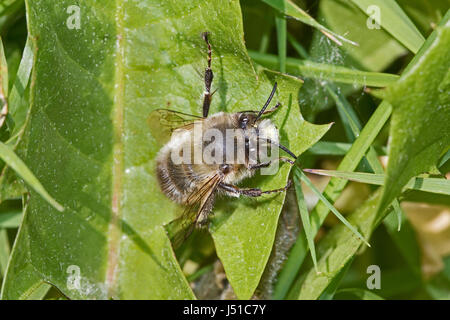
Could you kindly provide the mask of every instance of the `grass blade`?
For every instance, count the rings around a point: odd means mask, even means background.
[[[396,2],[392,0],[352,0],[363,12],[369,15],[370,9],[379,9],[380,19],[379,24],[397,40],[414,53],[417,53],[422,45],[426,41],[422,35],[406,14]]]
[[[297,176],[294,176],[294,182],[297,200],[300,215],[303,226],[306,236],[311,255],[314,265],[316,272],[318,272],[317,265],[316,253],[315,249],[314,240],[315,234],[311,228],[310,220],[309,218],[309,214],[304,196],[303,190],[302,189],[301,182]]]
[[[384,87],[396,82],[399,76],[394,74],[361,71],[339,66],[314,62],[307,60],[302,60],[288,57],[286,60],[286,71],[293,74],[305,77],[348,84],[376,87]],[[268,54],[264,54],[254,51],[249,51],[250,57],[258,63],[266,67],[273,69],[277,69],[280,61],[276,55]]]
[[[22,219],[22,210],[18,210],[16,211],[8,212],[4,213],[0,213],[0,229],[3,228],[18,228]]]
[[[319,141],[306,152],[316,155],[344,156],[350,149],[352,145],[351,143],[334,142],[326,141]],[[387,155],[387,148],[383,146],[379,147],[374,147],[377,153],[381,155]]]
[[[7,264],[9,259],[10,253],[10,246],[8,238],[7,230],[3,228],[0,227],[0,279],[4,278],[5,273],[6,275]]]
[[[37,192],[50,204],[56,209],[61,212],[65,209],[55,200],[51,197],[39,181],[29,169],[26,165],[14,152],[10,147],[0,142],[0,158],[28,183],[33,189]]]
[[[285,17],[280,15],[281,14],[276,14],[275,16],[275,20],[277,35],[278,56],[279,62],[279,71],[283,73],[287,72],[286,71],[286,56],[287,48],[286,36],[286,32],[287,26]]]
[[[370,247],[370,245],[367,241],[339,212],[323,195],[314,185],[304,173],[300,169],[296,167],[295,170],[295,174],[297,178],[302,180],[319,198],[338,219],[345,225],[358,237],[368,246]]]
[[[384,185],[385,174],[376,174],[360,172],[344,172],[331,170],[313,169],[304,169],[304,171],[320,175],[342,178],[358,182],[377,185]],[[446,179],[440,178],[425,178],[415,177],[410,180],[405,187],[406,189],[410,189],[433,193],[436,193],[446,195],[450,195],[450,181]]]
[[[319,23],[312,17],[307,13],[296,5],[290,0],[261,0],[281,13],[291,17],[315,28],[322,32],[326,36],[331,40],[337,44],[342,45],[341,41],[349,43],[353,45],[357,45],[358,44],[344,37],[335,33]]]

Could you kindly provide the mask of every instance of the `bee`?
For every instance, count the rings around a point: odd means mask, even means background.
[[[214,76],[211,67],[212,53],[208,32],[203,32],[202,36],[207,48],[207,66],[204,72],[203,115],[202,117],[164,109],[157,109],[152,114],[157,116],[159,123],[172,129],[170,141],[161,148],[156,158],[156,175],[161,190],[171,200],[185,207],[183,214],[172,223],[172,232],[174,246],[181,244],[189,235],[195,227],[202,227],[206,226],[217,195],[222,194],[233,197],[245,196],[250,197],[259,197],[266,194],[285,192],[291,184],[289,180],[286,186],[277,189],[264,191],[258,188],[241,188],[236,185],[244,179],[253,176],[257,170],[269,167],[273,161],[281,161],[294,164],[293,160],[284,157],[280,157],[272,161],[258,162],[258,156],[254,156],[255,150],[259,150],[264,146],[274,146],[283,150],[295,160],[296,156],[279,142],[279,132],[275,125],[268,119],[262,119],[262,117],[273,112],[279,107],[280,103],[267,110],[277,89],[276,81],[264,106],[258,111],[246,111],[231,113],[220,112],[209,116],[209,110],[214,92],[210,92]],[[196,153],[196,148],[213,150],[212,155],[213,161],[206,162],[202,156],[200,162],[192,161],[192,157],[188,157],[188,161],[177,161],[188,154],[195,157]],[[225,137],[228,133],[233,132],[232,144],[220,139],[204,139],[208,132],[214,132]],[[237,161],[236,149],[239,154],[239,147],[244,151],[240,153],[240,161]]]

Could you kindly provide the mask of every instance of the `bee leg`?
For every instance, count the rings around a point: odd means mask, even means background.
[[[237,195],[242,195],[250,197],[258,197],[264,194],[278,193],[286,191],[291,185],[293,183],[289,180],[286,186],[282,188],[272,190],[262,191],[261,189],[257,188],[240,188],[236,186],[230,184],[222,183],[219,184],[219,188],[220,188],[229,193]]]
[[[258,163],[249,167],[250,170],[257,170],[263,168],[269,167],[273,162],[274,161],[267,161],[269,162]],[[286,162],[292,165],[294,165],[294,161],[288,158],[284,157],[281,157],[275,160],[276,161],[280,162],[278,161]]]
[[[277,193],[284,192],[292,185],[292,181],[290,180],[288,180],[287,185],[282,188],[272,190],[262,191],[262,194],[266,194]]]
[[[208,115],[211,102],[212,98],[211,90],[211,86],[213,79],[214,76],[211,67],[211,57],[212,55],[211,50],[211,46],[209,42],[208,37],[209,33],[208,32],[204,32],[203,34],[202,32],[202,37],[206,43],[207,45],[208,51],[207,66],[205,70],[204,77],[205,85],[205,89],[203,101],[203,116],[205,119]]]
[[[266,114],[269,114],[277,110],[281,105],[280,101],[279,103],[278,101],[277,104],[273,107],[270,109],[263,112],[264,116]]]

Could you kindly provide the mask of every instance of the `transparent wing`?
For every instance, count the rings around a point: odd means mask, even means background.
[[[174,130],[181,128],[189,129],[196,121],[201,121],[204,119],[202,117],[188,114],[181,112],[171,110],[167,109],[157,109],[151,112],[147,120],[151,133],[155,137],[157,141],[164,143],[169,140]]]
[[[197,224],[198,220],[202,214],[208,214],[212,207],[214,201],[215,191],[222,178],[217,174],[204,180],[199,188],[192,192],[187,201],[187,204],[181,216],[170,223],[166,228],[171,239],[173,247],[177,248],[190,236]]]

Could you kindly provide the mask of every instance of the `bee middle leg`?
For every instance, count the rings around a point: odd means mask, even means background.
[[[262,191],[261,189],[257,188],[240,188],[231,184],[221,183],[217,186],[223,190],[230,193],[237,195],[242,195],[250,197],[258,197],[264,194],[268,194],[285,192],[291,185],[292,184],[291,180],[289,180],[285,187],[277,189]]]
[[[249,170],[257,170],[263,168],[269,167],[274,161],[280,161],[290,163],[288,164],[294,165],[294,161],[288,158],[285,157],[281,157],[273,161],[271,161],[260,163],[255,164],[250,166]]]

